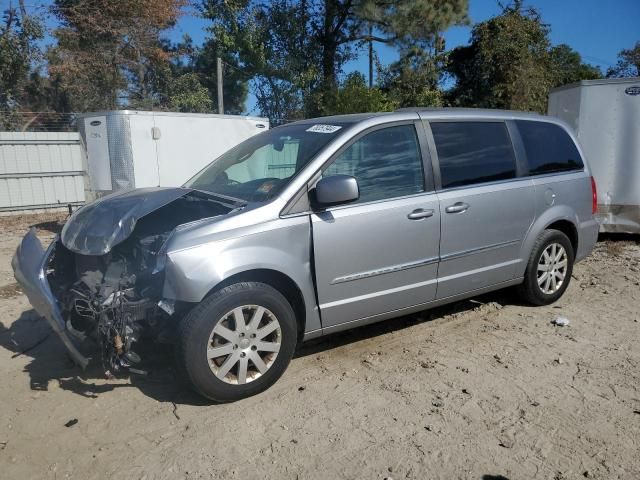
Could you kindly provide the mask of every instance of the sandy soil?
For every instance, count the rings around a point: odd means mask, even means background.
[[[599,243],[593,255],[577,266],[568,293],[554,306],[535,308],[521,305],[510,292],[500,292],[417,315],[388,321],[303,345],[282,379],[266,393],[231,405],[209,405],[182,387],[173,374],[170,350],[159,348],[149,376],[106,382],[95,364],[84,375],[68,361],[61,343],[34,313],[12,279],[9,262],[20,235],[34,222],[45,228],[41,236],[49,239],[60,224],[47,217],[26,217],[12,223],[0,218],[0,477],[7,479],[40,478],[239,478],[284,478],[503,479],[640,478],[640,244],[634,239],[609,238]],[[568,327],[555,327],[550,322],[560,314],[571,321]]]

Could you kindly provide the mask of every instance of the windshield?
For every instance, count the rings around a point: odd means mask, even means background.
[[[249,138],[219,157],[201,171],[183,186],[245,200],[249,202],[266,201],[278,194],[289,182],[324,146],[341,133],[347,123],[317,124],[306,123],[281,126]]]

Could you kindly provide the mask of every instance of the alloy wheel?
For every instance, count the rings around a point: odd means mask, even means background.
[[[561,288],[565,280],[567,269],[568,260],[565,248],[559,243],[550,243],[543,251],[538,261],[537,274],[537,282],[540,289],[545,295],[553,294]]]
[[[267,372],[274,362],[281,347],[282,335],[280,324],[275,315],[266,308],[256,305],[246,305],[234,308],[217,321],[208,340],[206,356],[211,370],[218,379],[230,384],[242,385],[255,380]]]

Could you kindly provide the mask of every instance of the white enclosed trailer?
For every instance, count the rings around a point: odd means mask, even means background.
[[[548,114],[564,120],[574,128],[596,181],[598,192],[598,217],[603,232],[614,232],[640,233],[640,77],[620,79],[608,79],[584,81],[554,89],[550,92]]]
[[[179,186],[221,154],[248,138],[269,129],[269,119],[245,116],[123,110],[81,114],[78,119],[78,128],[86,151],[87,199],[123,189],[164,186]]]

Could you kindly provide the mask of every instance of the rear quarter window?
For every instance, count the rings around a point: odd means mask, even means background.
[[[575,144],[566,131],[561,127],[553,123],[517,120],[516,124],[523,142],[529,169],[529,175],[534,175],[569,171],[582,170],[584,166],[583,161]]]

